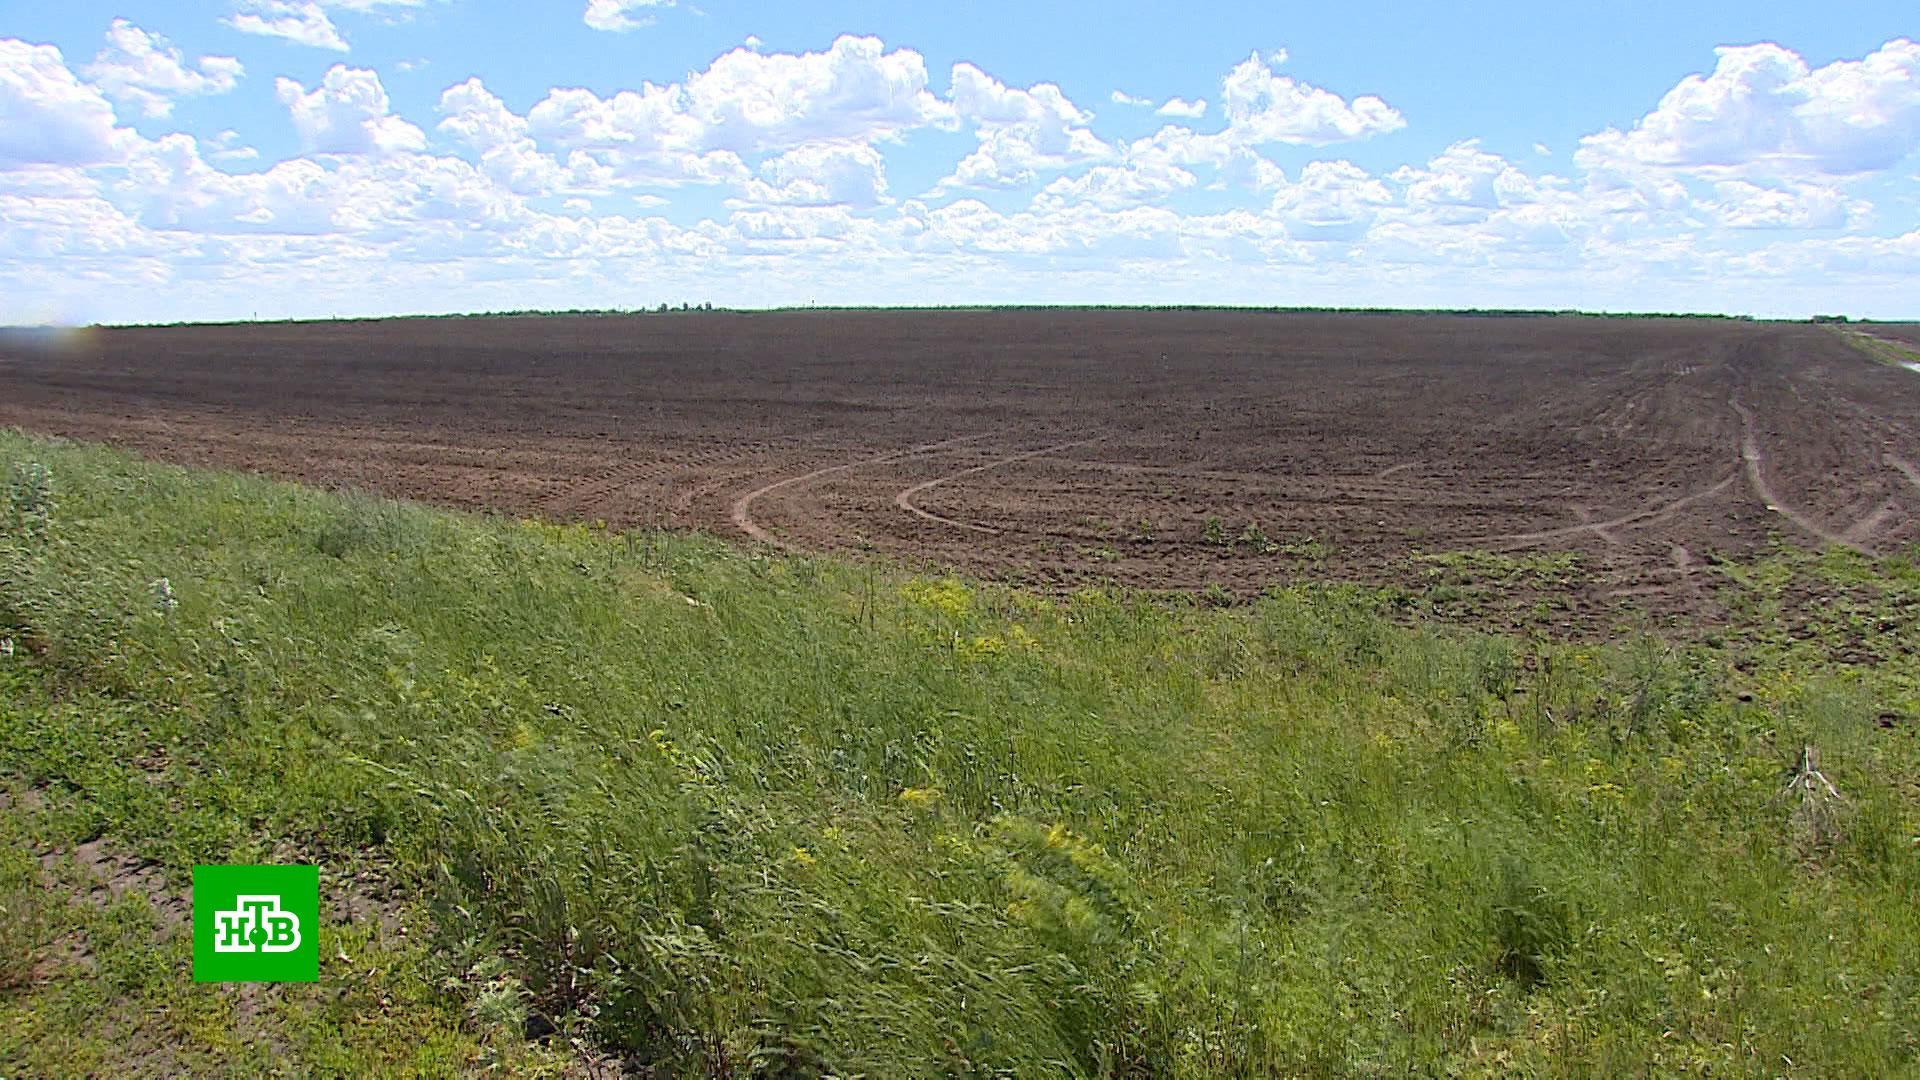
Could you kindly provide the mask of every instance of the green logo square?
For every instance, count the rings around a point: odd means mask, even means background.
[[[194,979],[198,982],[313,982],[318,980],[318,868],[313,866],[265,866],[195,865],[192,873]]]

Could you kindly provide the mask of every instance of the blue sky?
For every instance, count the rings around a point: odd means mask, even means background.
[[[198,4],[75,1],[0,11],[0,322],[140,321],[712,302],[735,306],[841,303],[1089,302],[1548,307],[1920,317],[1920,48],[1911,3],[1773,4],[752,4],[730,0],[219,0]]]

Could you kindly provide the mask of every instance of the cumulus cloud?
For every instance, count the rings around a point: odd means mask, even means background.
[[[1110,99],[1113,103],[1135,107],[1151,107],[1152,101],[1146,98],[1130,95],[1120,90],[1116,89],[1110,93]]]
[[[1582,167],[1595,170],[1666,169],[1708,176],[1809,175],[1847,176],[1886,170],[1920,149],[1920,44],[1897,38],[1859,60],[1843,60],[1813,69],[1799,55],[1774,43],[1719,48],[1713,72],[1684,78],[1629,130],[1610,129],[1582,139],[1574,160]]]
[[[587,151],[627,174],[717,179],[742,173],[740,155],[784,151],[813,142],[870,142],[930,124],[950,121],[952,110],[926,90],[928,74],[922,56],[908,49],[888,51],[878,38],[841,36],[824,52],[766,54],[739,47],[680,84],[658,85],[649,82],[604,99],[585,89],[556,89],[531,109],[527,117],[531,134],[543,143]]]
[[[1193,173],[1177,166],[1154,167],[1098,165],[1075,177],[1059,177],[1047,184],[1034,198],[1034,208],[1056,210],[1073,205],[1089,205],[1107,209],[1116,209],[1153,202],[1181,190],[1194,187],[1198,181]]]
[[[949,97],[956,117],[975,126],[980,145],[956,166],[954,173],[939,183],[936,192],[956,187],[1007,187],[1029,182],[1042,170],[1055,170],[1111,158],[1113,149],[1088,128],[1092,116],[1074,105],[1055,84],[1042,83],[1023,90],[1007,86],[972,64],[962,63],[953,67]]]
[[[886,201],[885,159],[873,146],[865,144],[810,144],[770,159],[760,166],[760,176],[744,183],[740,204],[779,204],[813,206],[837,206],[859,209],[871,208]]]
[[[0,40],[0,169],[34,165],[87,166],[111,162],[122,158],[128,133],[116,128],[114,110],[98,88],[82,83],[67,66],[60,51],[51,45],[34,45],[11,39]]]
[[[428,0],[234,0],[236,10],[222,22],[243,33],[278,38],[302,45],[342,52],[349,51],[349,45],[330,16],[329,9],[336,9],[365,14],[388,8],[414,8],[424,5]]]
[[[140,108],[146,116],[158,118],[170,115],[175,97],[221,94],[233,89],[245,70],[235,57],[203,56],[190,65],[179,49],[171,47],[165,38],[144,31],[126,19],[114,19],[107,33],[107,45],[84,70],[87,77],[110,97]]]
[[[476,79],[451,89],[442,98],[442,129],[479,153],[486,168],[522,191],[611,186],[758,183],[745,197],[765,201],[809,200],[821,194],[796,181],[806,155],[793,156],[757,178],[747,159],[815,147],[813,165],[840,167],[856,161],[879,162],[878,152],[823,151],[820,146],[859,147],[894,139],[915,128],[953,124],[954,109],[927,90],[927,72],[922,56],[908,49],[888,51],[877,38],[843,36],[822,52],[768,54],[744,47],[729,51],[681,83],[641,85],[604,98],[583,88],[555,88],[522,115],[512,113]],[[827,183],[825,191],[843,191],[844,176]]]
[[[1221,102],[1227,124],[1217,132],[1200,132],[1184,125],[1168,125],[1149,137],[1135,141],[1127,150],[1127,160],[1145,165],[1204,166],[1220,170],[1259,189],[1271,186],[1273,167],[1259,156],[1259,147],[1275,144],[1319,146],[1366,139],[1405,127],[1403,115],[1378,97],[1364,96],[1348,100],[1328,90],[1302,83],[1275,71],[1287,59],[1284,50],[1263,57],[1257,51],[1235,67],[1221,80]],[[1190,119],[1204,116],[1209,106],[1205,100],[1189,101],[1175,96],[1156,110],[1161,115]]]
[[[227,161],[244,161],[258,159],[259,151],[255,148],[243,144],[238,132],[232,129],[224,129],[208,140],[211,150],[208,156],[214,160]]]
[[[634,14],[675,5],[676,0],[588,0],[583,17],[585,24],[593,29],[611,32],[626,32],[652,24],[655,18],[650,14]]]
[[[1275,143],[1318,146],[1370,138],[1405,128],[1404,116],[1377,96],[1362,96],[1349,101],[1328,90],[1305,84],[1277,72],[1288,56],[1282,49],[1263,57],[1257,52],[1231,70],[1222,83],[1222,103],[1228,119],[1228,130],[1237,142],[1254,146]]]
[[[240,32],[260,36],[273,37],[308,46],[342,52],[348,51],[349,47],[322,5],[312,0],[293,2],[289,0],[243,0],[242,8],[224,20],[227,25]]]
[[[1271,210],[1286,225],[1290,235],[1303,240],[1359,240],[1381,211],[1396,201],[1387,184],[1349,161],[1315,161],[1306,166],[1297,182],[1283,186],[1275,195]]]
[[[1448,147],[1422,167],[1404,166],[1389,174],[1389,178],[1402,189],[1406,205],[1463,221],[1496,210],[1538,200],[1538,182],[1503,157],[1483,150],[1477,140],[1467,140]]]
[[[906,48],[888,52],[879,38],[842,36],[822,53],[765,54],[741,48],[719,57],[705,70],[689,78],[685,86],[686,114],[706,128],[708,146],[739,152],[768,150],[828,139],[860,141],[891,137],[905,130],[950,120],[952,112],[927,90],[928,74],[922,55]]]
[[[565,165],[555,156],[542,152],[529,132],[528,119],[514,113],[477,78],[446,89],[440,100],[440,110],[445,116],[438,128],[478,155],[481,169],[514,193],[529,195],[606,190],[612,183],[610,171],[576,150]]]
[[[1837,187],[1819,184],[1758,185],[1742,180],[1724,180],[1713,185],[1713,197],[1705,201],[1704,208],[1726,227],[1738,229],[1843,229],[1853,220],[1869,217],[1870,209],[1864,201],[1851,198]]]
[[[321,83],[310,92],[299,82],[283,77],[276,81],[277,98],[286,106],[303,145],[312,152],[335,154],[384,154],[425,149],[425,135],[417,126],[392,114],[387,94],[376,72],[336,64],[327,71]]]

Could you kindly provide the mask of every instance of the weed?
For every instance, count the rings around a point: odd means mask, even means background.
[[[8,841],[0,850],[0,992],[23,987],[30,983],[50,941],[52,915],[49,909],[52,897],[38,878],[38,866],[26,851]]]
[[[37,461],[16,462],[9,470],[7,517],[8,532],[30,543],[43,542],[49,529],[55,507],[53,476],[51,469]]]

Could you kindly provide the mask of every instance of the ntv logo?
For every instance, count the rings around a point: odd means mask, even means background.
[[[287,953],[297,951],[302,941],[298,916],[281,909],[281,897],[277,895],[243,895],[237,897],[235,909],[214,911],[215,932],[214,950],[219,953]]]
[[[202,865],[193,867],[194,977],[197,982],[310,982],[318,980],[320,931],[317,868],[313,866],[276,866]]]

